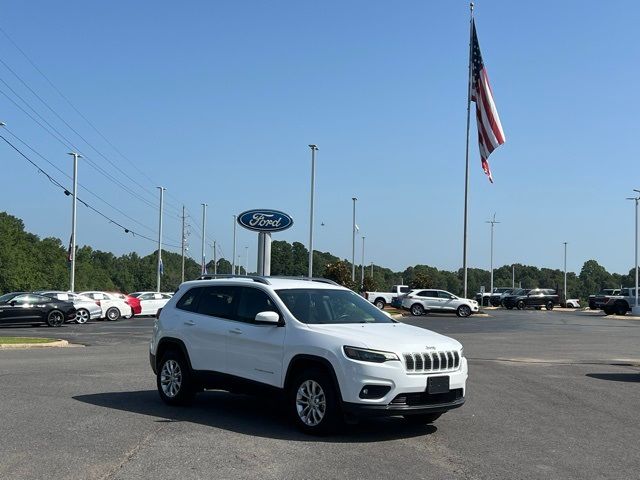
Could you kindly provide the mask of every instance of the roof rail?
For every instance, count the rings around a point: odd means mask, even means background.
[[[313,281],[319,282],[340,286],[338,283],[332,280],[324,278],[318,277],[313,277],[311,278],[303,276],[272,276],[272,278],[287,279]]]
[[[201,280],[218,279],[231,279],[235,278],[244,279],[249,279],[255,282],[260,283],[267,285],[271,285],[267,278],[263,276],[246,275],[228,274],[206,274],[201,276],[197,279]]]

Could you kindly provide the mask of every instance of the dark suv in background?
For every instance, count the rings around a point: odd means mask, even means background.
[[[538,288],[534,289],[518,289],[505,297],[504,296],[503,303],[507,309],[514,309],[512,308],[523,309],[529,307],[540,309],[544,307],[548,310],[552,310],[555,306],[559,304],[559,297],[553,289],[545,289]]]

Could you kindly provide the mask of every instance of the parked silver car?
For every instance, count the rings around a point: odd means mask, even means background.
[[[443,290],[429,289],[413,289],[402,299],[402,308],[410,311],[415,316],[420,316],[429,312],[451,312],[460,317],[466,317],[479,311],[479,306],[477,301],[458,297],[449,292]]]
[[[76,310],[76,315],[75,319],[76,323],[83,324],[90,320],[98,319],[102,318],[102,308],[95,301],[88,297],[78,294],[69,292],[57,291],[42,291],[37,293],[59,300],[72,302]]]

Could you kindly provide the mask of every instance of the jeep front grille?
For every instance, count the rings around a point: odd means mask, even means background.
[[[458,351],[442,351],[440,352],[423,352],[405,353],[403,354],[405,366],[408,373],[428,373],[455,370],[459,368],[461,359]]]

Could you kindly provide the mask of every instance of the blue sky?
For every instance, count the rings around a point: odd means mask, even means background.
[[[279,208],[294,217],[295,227],[273,238],[308,243],[310,143],[318,144],[315,248],[351,258],[351,197],[358,197],[357,223],[366,239],[366,260],[398,270],[419,263],[455,270],[461,266],[468,37],[468,2],[332,1],[237,1],[147,2],[16,2],[5,5],[0,26],[46,75],[126,158],[122,157],[77,114],[1,33],[0,56],[50,107],[92,145],[87,145],[21,84],[4,65],[0,65],[1,78],[88,157],[120,181],[124,188],[106,179],[84,159],[80,164],[79,183],[135,220],[130,220],[81,189],[78,195],[134,230],[155,239],[158,218],[156,184],[167,187],[166,243],[180,242],[179,210],[184,203],[191,215],[190,254],[199,259],[201,203],[208,202],[207,238],[217,240],[228,259],[232,249],[232,215],[251,208]],[[489,217],[497,213],[494,265],[521,263],[562,269],[563,242],[569,242],[568,269],[579,270],[583,262],[593,257],[611,271],[626,272],[633,264],[633,203],[625,200],[640,184],[637,140],[639,53],[636,30],[640,14],[638,2],[541,2],[478,1],[475,9],[479,40],[507,140],[490,158],[495,184],[490,185],[481,170],[472,123],[469,240],[469,265],[489,267]],[[5,176],[0,195],[0,208],[22,218],[30,232],[69,240],[70,200],[6,146],[0,146]],[[77,242],[119,254],[134,250],[144,254],[154,251],[154,243],[127,234],[80,206]],[[61,169],[72,172],[67,149],[0,94],[0,118],[16,134]],[[255,262],[256,234],[239,228],[238,252],[249,246],[251,269]],[[0,91],[17,100],[2,81]],[[58,180],[71,183],[56,171]]]

